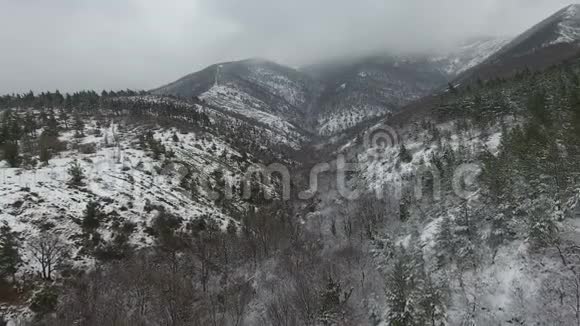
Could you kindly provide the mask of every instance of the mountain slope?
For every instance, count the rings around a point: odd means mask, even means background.
[[[286,128],[291,128],[287,123],[303,122],[305,115],[305,109],[312,99],[312,90],[318,86],[306,76],[292,69],[262,59],[252,59],[243,61],[224,63],[211,66],[201,71],[184,77],[175,82],[150,92],[156,95],[172,95],[186,98],[199,97],[209,104],[221,107],[243,115],[254,118],[277,127]]]
[[[283,130],[294,129],[297,125],[322,135],[332,135],[351,127],[371,116],[384,114],[397,109],[412,100],[428,94],[431,90],[445,83],[445,76],[431,65],[427,60],[410,60],[385,56],[360,59],[346,63],[309,66],[298,71],[268,61],[255,59],[214,65],[150,92],[157,95],[170,95],[184,97],[198,97],[208,104],[223,108],[249,117]]]
[[[211,105],[240,114],[283,131],[304,129],[323,136],[335,135],[360,123],[381,115],[396,111],[407,104],[419,99],[446,84],[449,79],[483,61],[500,49],[508,40],[486,38],[466,43],[447,55],[434,58],[419,56],[396,57],[387,55],[365,57],[312,65],[296,70],[266,60],[254,59],[213,65],[201,71],[186,76],[170,84],[151,91],[155,95],[169,95],[187,98],[196,97]]]
[[[535,74],[525,74],[504,81],[484,84],[454,93],[444,94],[429,109],[410,116],[402,111],[346,141],[335,154],[348,153],[358,168],[359,178],[351,182],[350,187],[369,190],[370,194],[385,198],[398,221],[385,224],[384,234],[374,236],[376,261],[389,279],[408,276],[417,287],[414,298],[431,298],[439,311],[446,311],[438,317],[449,325],[475,324],[479,325],[516,324],[572,325],[579,322],[576,306],[578,291],[573,285],[580,276],[576,268],[580,235],[580,183],[578,179],[580,151],[580,110],[577,90],[580,83],[580,62],[575,60]],[[410,308],[386,304],[384,318],[387,325]],[[393,282],[387,292],[395,298],[403,298],[396,292],[401,283]],[[405,268],[399,268],[399,258],[406,262]]]
[[[255,199],[242,197],[247,169],[255,164],[264,164],[275,161],[291,167],[296,164],[292,155],[302,148],[303,136],[295,131],[281,132],[242,116],[233,115],[202,103],[193,103],[148,95],[100,97],[96,107],[83,100],[78,104],[71,103],[75,118],[75,131],[64,113],[56,120],[53,109],[36,109],[23,105],[21,98],[12,98],[14,104],[0,105],[0,180],[0,220],[22,236],[22,262],[17,271],[19,275],[35,274],[40,268],[30,249],[33,240],[51,234],[64,244],[76,268],[91,269],[96,260],[120,259],[132,250],[151,247],[159,241],[158,219],[176,219],[178,229],[208,224],[221,230],[238,226],[242,216],[256,205]],[[88,229],[85,220],[91,203],[95,203],[98,221]],[[18,160],[10,161],[6,149],[14,138],[18,139]],[[6,126],[23,123],[25,116],[31,127],[24,132],[19,129],[8,132]],[[73,183],[71,170],[75,165],[80,172],[80,181]],[[273,184],[257,182],[264,192],[273,192]],[[232,195],[226,198],[226,185],[231,185]],[[49,148],[44,147],[46,139],[50,139]]]
[[[448,76],[452,78],[478,65],[501,50],[504,46],[510,42],[510,38],[483,37],[464,42],[456,49],[445,55],[432,59],[436,64],[441,65],[442,69]]]
[[[421,59],[410,59],[381,56],[360,59],[334,64],[325,64],[306,67],[301,69],[318,80],[324,85],[324,89],[315,105],[317,111],[316,116],[319,134],[328,136],[336,134],[370,118],[397,110],[406,104],[428,94],[435,88],[447,82],[445,76],[434,67],[429,61]]]
[[[534,26],[513,40],[496,53],[481,64],[465,72],[458,77],[456,83],[461,84],[472,82],[478,79],[486,80],[501,77],[509,77],[517,72],[525,69],[540,70],[577,56],[580,51],[580,5],[575,4],[564,8],[548,18]]]

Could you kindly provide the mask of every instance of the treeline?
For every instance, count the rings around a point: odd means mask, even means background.
[[[75,137],[80,138],[85,136],[85,123],[79,114],[75,114],[64,109],[58,112],[51,110],[41,110],[38,112],[13,110],[9,109],[3,111],[0,115],[0,159],[5,159],[11,167],[18,167],[22,165],[34,167],[37,161],[46,163],[56,154],[61,151],[66,149],[66,145],[59,140],[59,136],[62,131],[71,130],[75,130]]]
[[[38,94],[31,91],[27,93],[6,95],[0,96],[0,109],[23,108],[58,108],[62,107],[66,108],[81,107],[85,106],[92,107],[98,105],[101,99],[108,98],[142,95],[148,94],[144,91],[125,90],[119,91],[102,91],[100,94],[91,90],[63,94],[57,90],[54,92],[42,92]]]
[[[5,159],[11,167],[35,167],[37,162],[46,163],[59,152],[67,149],[66,143],[58,139],[64,132],[73,131],[75,138],[82,138],[86,136],[85,131],[86,125],[89,121],[93,121],[97,124],[92,131],[98,137],[102,136],[101,128],[107,127],[111,119],[129,117],[131,122],[142,121],[180,121],[187,129],[202,130],[212,124],[207,113],[170,101],[150,101],[139,98],[119,97],[119,94],[138,94],[128,91],[100,96],[93,92],[83,92],[64,97],[57,92],[37,96],[29,95],[22,97],[16,96],[8,107],[18,104],[15,108],[10,108],[0,111],[0,160]]]

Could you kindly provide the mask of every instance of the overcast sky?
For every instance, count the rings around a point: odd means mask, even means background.
[[[169,82],[213,63],[250,57],[262,57],[293,66],[316,62],[327,58],[386,49],[402,51],[423,51],[436,48],[446,48],[462,39],[482,35],[515,35],[568,4],[573,0],[286,0],[35,0],[0,0],[0,94],[15,92],[50,90],[73,91],[83,89],[149,89]]]

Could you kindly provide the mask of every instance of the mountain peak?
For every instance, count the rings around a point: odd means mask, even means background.
[[[580,46],[580,4],[573,4],[561,9],[530,28],[508,43],[480,64],[460,75],[456,82],[466,84],[468,80],[497,78],[510,76],[524,69],[532,69],[539,70],[561,62],[577,56]]]
[[[574,13],[580,11],[580,4],[578,3],[574,3],[576,4],[572,4],[564,8],[567,12],[571,12]]]
[[[558,37],[550,44],[567,43],[571,43],[580,41],[580,4],[573,4],[566,7],[556,14],[555,17],[559,22],[557,26],[557,33]]]

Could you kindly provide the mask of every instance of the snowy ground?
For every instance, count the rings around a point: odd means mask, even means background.
[[[5,221],[16,231],[20,232],[24,241],[42,233],[48,232],[59,235],[73,250],[73,257],[76,265],[90,267],[92,259],[85,257],[77,257],[75,252],[78,248],[75,243],[82,232],[79,222],[89,201],[96,201],[111,218],[102,222],[99,231],[105,241],[111,240],[113,224],[131,222],[137,226],[129,241],[137,247],[150,245],[154,240],[143,231],[157,214],[155,210],[148,212],[146,206],[162,205],[170,212],[187,220],[202,218],[214,218],[224,229],[231,219],[202,194],[194,199],[189,192],[179,188],[179,182],[184,173],[179,165],[162,168],[162,162],[154,159],[147,152],[137,149],[136,138],[138,131],[112,124],[108,129],[102,130],[102,136],[96,137],[92,135],[76,140],[71,132],[65,133],[59,140],[69,142],[69,150],[60,153],[49,161],[48,165],[39,165],[33,169],[9,168],[3,161],[0,170],[0,222]],[[155,137],[176,153],[175,162],[185,161],[202,177],[209,178],[209,173],[217,169],[239,174],[236,165],[228,161],[228,157],[240,155],[219,140],[207,141],[193,134],[178,134],[180,142],[176,143],[171,140],[175,130],[161,130],[155,131]],[[68,170],[73,160],[77,160],[82,167],[86,178],[82,187],[71,186]],[[38,268],[28,253],[25,246],[22,273],[37,272]],[[97,151],[89,154],[83,154],[72,148],[93,143]]]

